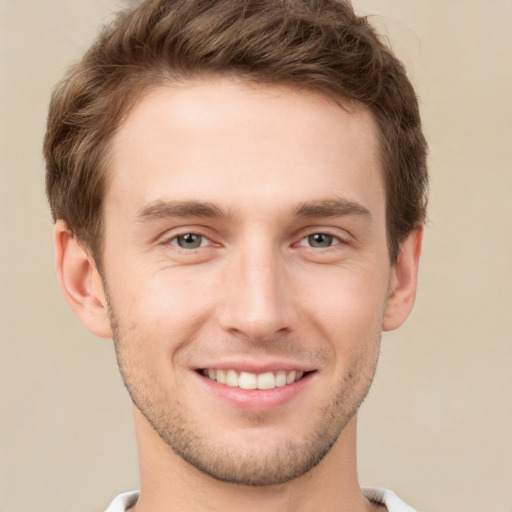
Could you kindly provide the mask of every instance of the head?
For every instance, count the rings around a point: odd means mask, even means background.
[[[297,478],[318,465],[340,442],[369,388],[378,358],[381,331],[401,325],[412,307],[425,209],[425,142],[421,133],[416,96],[399,62],[346,2],[302,0],[264,1],[194,0],[177,2],[151,1],[120,17],[102,35],[53,95],[45,147],[48,165],[48,193],[54,217],[64,228],[57,229],[58,269],[68,302],[90,331],[114,339],[120,370],[134,403],[138,433],[146,440],[154,435],[195,468],[220,480],[253,485],[279,484]]]
[[[390,261],[395,262],[400,250],[400,244],[410,232],[422,225],[425,215],[427,190],[426,143],[421,128],[417,99],[402,64],[380,40],[365,18],[356,16],[349,2],[341,0],[219,1],[213,2],[206,0],[181,1],[149,0],[134,10],[121,14],[112,25],[105,28],[96,42],[56,89],[52,97],[44,146],[47,168],[47,191],[54,220],[63,219],[78,239],[88,247],[101,267],[103,201],[109,184],[109,152],[115,133],[143,93],[158,85],[178,83],[204,76],[234,76],[249,83],[273,85],[279,84],[317,92],[342,106],[355,102],[368,110],[378,127],[379,146],[386,189],[387,234]]]

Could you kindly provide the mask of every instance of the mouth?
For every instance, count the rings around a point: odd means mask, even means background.
[[[211,380],[229,387],[238,388],[246,390],[268,390],[276,388],[284,387],[299,381],[312,372],[305,372],[297,370],[284,370],[270,371],[262,373],[253,373],[245,371],[239,371],[235,369],[221,369],[205,368],[198,370],[199,374]]]

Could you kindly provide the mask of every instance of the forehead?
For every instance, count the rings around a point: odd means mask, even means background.
[[[383,195],[383,183],[378,147],[377,128],[369,112],[357,105],[349,104],[344,108],[317,93],[285,87],[250,85],[223,78],[198,80],[150,89],[135,106],[114,137],[112,148],[111,182],[106,198],[106,208],[113,206],[126,210],[129,206],[164,199],[222,201],[230,208],[256,206],[263,198],[277,204],[329,199],[338,195],[370,206]]]

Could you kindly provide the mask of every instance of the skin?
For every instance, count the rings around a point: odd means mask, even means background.
[[[339,510],[361,511],[376,508],[360,494],[356,463],[356,413],[374,378],[382,331],[396,328],[405,320],[413,305],[422,234],[420,228],[405,239],[397,265],[390,265],[386,244],[385,195],[375,125],[369,113],[356,105],[348,105],[346,111],[318,94],[281,87],[251,86],[231,80],[213,78],[149,90],[131,112],[114,139],[112,150],[112,180],[105,199],[102,277],[88,251],[77,242],[62,221],[56,224],[57,270],[66,299],[87,328],[99,336],[114,337],[120,370],[133,401],[142,486],[136,512],[224,510],[242,506],[244,510],[296,511]],[[302,369],[309,372],[292,396],[270,406],[249,392],[246,406],[229,399],[199,372],[205,368],[266,369],[270,366]]]

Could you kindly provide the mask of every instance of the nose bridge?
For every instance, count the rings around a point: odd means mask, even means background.
[[[254,340],[264,340],[291,329],[293,322],[292,305],[290,301],[290,288],[280,252],[270,240],[255,236],[238,246],[231,256],[227,271],[225,293],[222,308],[221,321],[223,328]]]

